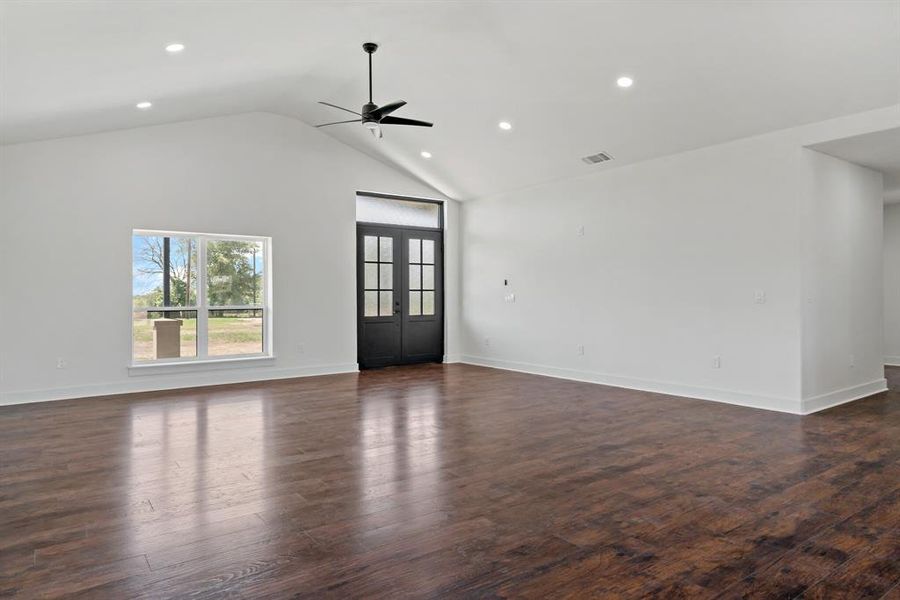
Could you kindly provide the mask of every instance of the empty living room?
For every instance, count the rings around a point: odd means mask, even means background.
[[[795,599],[900,599],[900,0],[0,0],[0,597],[112,599]]]

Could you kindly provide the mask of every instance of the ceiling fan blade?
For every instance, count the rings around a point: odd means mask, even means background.
[[[380,124],[399,125],[406,125],[426,127],[432,127],[433,123],[412,119],[388,116],[380,119]]]
[[[405,101],[397,101],[382,106],[377,108],[370,113],[369,113],[371,117],[377,120],[382,118],[386,116],[407,104]]]
[[[350,120],[334,122],[317,125],[314,127],[318,128],[337,124],[350,123],[361,122],[361,119],[353,119],[355,120]]]
[[[338,106],[327,102],[320,101],[317,103],[324,105],[351,113],[356,115],[361,116],[361,114],[355,111]]]

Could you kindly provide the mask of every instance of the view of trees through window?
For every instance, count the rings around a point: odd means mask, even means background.
[[[133,266],[133,356],[137,362],[165,358],[189,358],[204,354],[212,357],[264,353],[264,330],[265,254],[263,240],[217,239],[213,236],[153,235],[134,234],[132,244]],[[155,344],[154,330],[167,325],[166,319],[181,321],[176,342],[178,350],[168,350],[165,356],[159,355],[160,341]],[[198,319],[205,319],[205,324],[198,327]],[[205,255],[205,269],[199,263]]]
[[[140,236],[135,235],[133,244],[134,268],[133,280],[134,286],[133,304],[135,308],[148,307],[172,307],[195,306],[197,302],[197,239],[184,237]],[[168,253],[168,279],[166,279],[166,257]],[[168,298],[166,295],[168,282]]]
[[[262,251],[260,242],[228,241],[211,241],[207,245],[208,306],[257,305],[262,295],[262,275],[261,271]]]

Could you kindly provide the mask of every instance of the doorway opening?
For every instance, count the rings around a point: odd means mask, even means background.
[[[357,292],[358,364],[361,369],[427,362],[442,362],[444,351],[443,203],[439,201],[364,192],[358,192],[357,197]]]

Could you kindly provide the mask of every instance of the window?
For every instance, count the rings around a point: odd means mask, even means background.
[[[185,362],[207,359],[266,356],[271,353],[269,290],[270,239],[241,236],[148,231],[134,231],[132,241],[132,361],[136,363],[157,362]]]
[[[357,193],[356,204],[357,222],[429,228],[442,228],[442,208],[440,202],[428,200],[406,200],[392,197]]]

